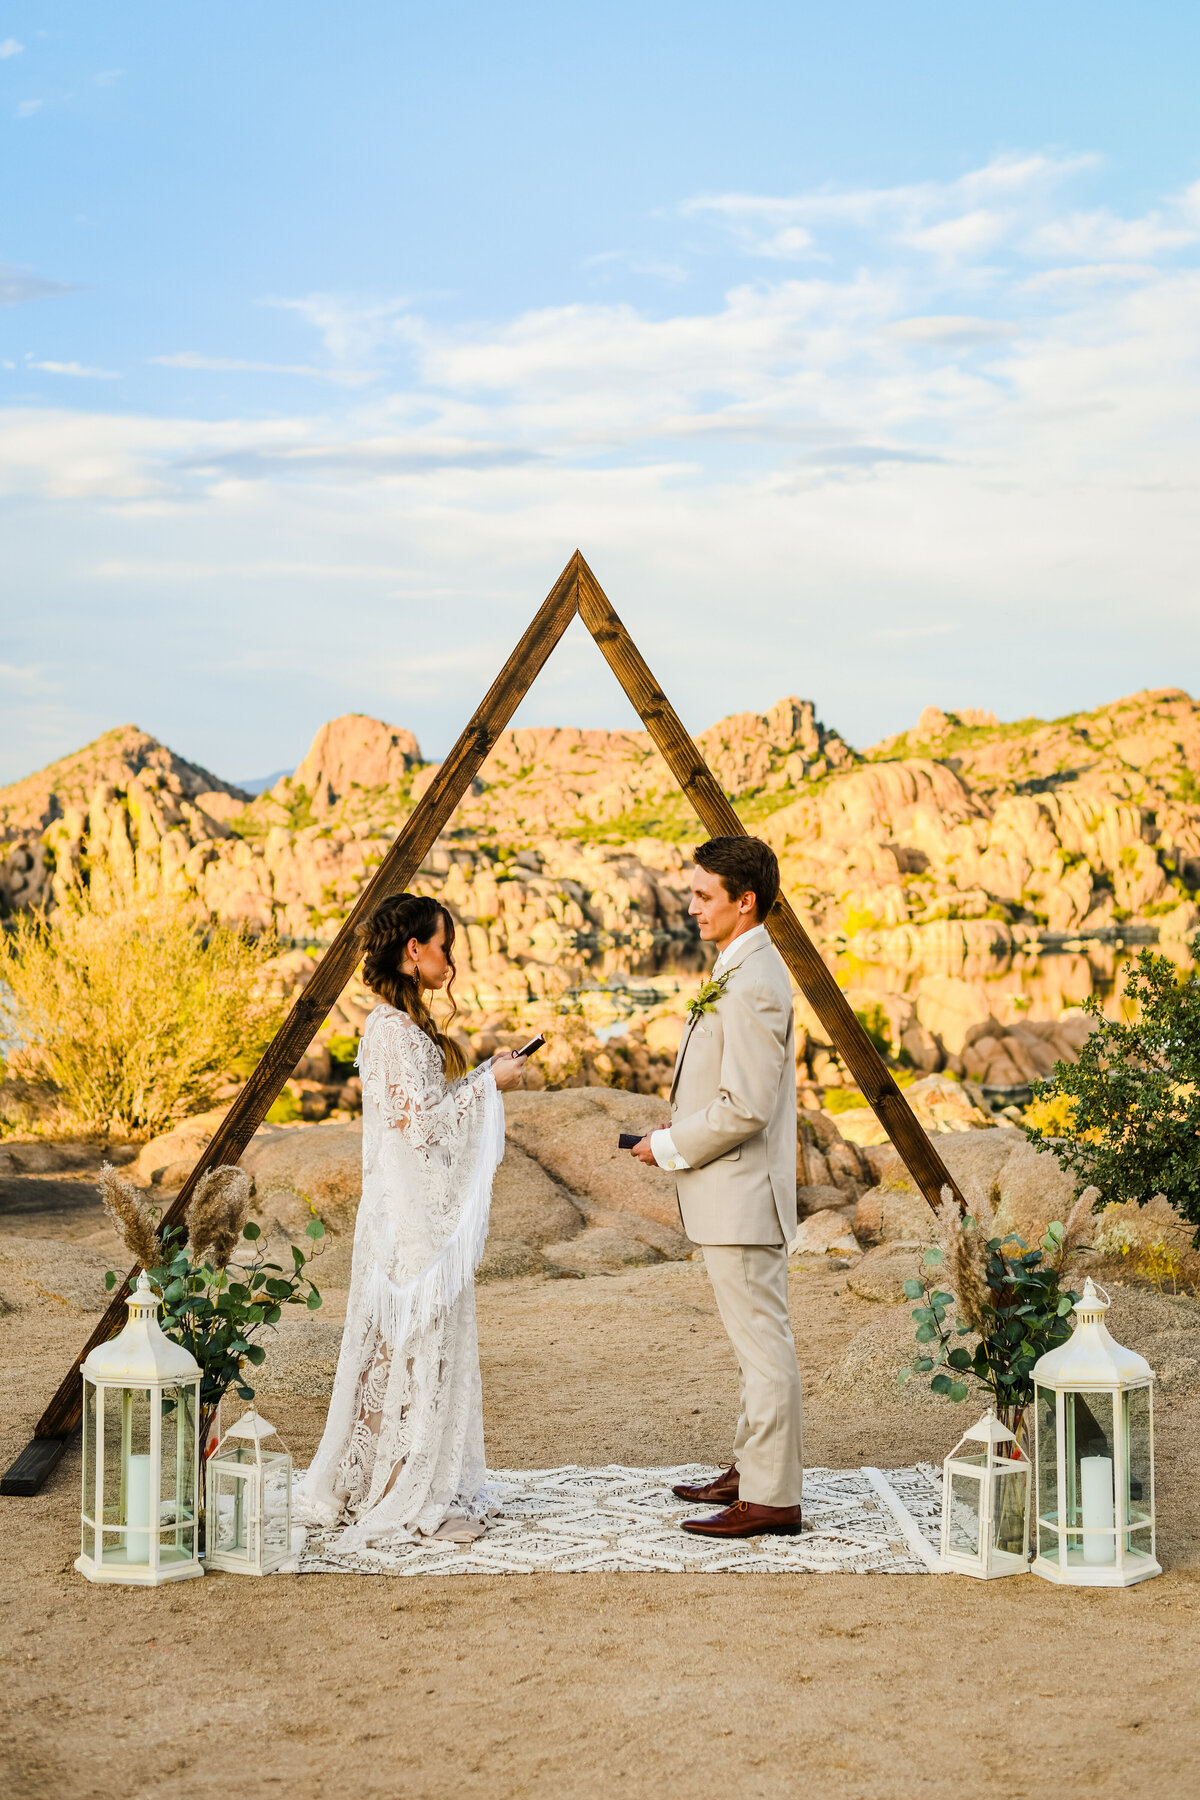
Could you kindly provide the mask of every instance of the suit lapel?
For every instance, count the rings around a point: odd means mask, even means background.
[[[669,1096],[669,1102],[674,1099],[686,1051],[693,1033],[702,1015],[693,1014],[689,1016],[677,1055]],[[745,960],[764,947],[760,939],[743,946],[736,941],[721,974],[731,977]]]
[[[698,1021],[698,1015],[689,1015],[677,1054],[669,1096],[669,1101],[673,1101],[683,1064],[685,1053],[693,1031]]]

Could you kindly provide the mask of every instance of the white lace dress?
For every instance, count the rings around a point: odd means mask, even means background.
[[[327,1421],[319,1448],[293,1499],[296,1520],[338,1534],[323,1545],[322,1556],[433,1536],[474,1536],[488,1511],[473,1278],[487,1234],[493,1176],[504,1150],[504,1105],[489,1069],[447,1083],[438,1048],[405,1013],[381,1003],[366,1020],[358,1059],[363,1091],[363,1171],[346,1320]]]

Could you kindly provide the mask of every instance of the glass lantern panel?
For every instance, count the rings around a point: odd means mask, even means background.
[[[215,1473],[215,1516],[210,1512],[207,1522],[209,1552],[248,1558],[250,1553],[250,1476],[241,1476],[219,1465]]]
[[[85,1518],[93,1519],[95,1511],[95,1472],[94,1459],[96,1451],[96,1389],[91,1382],[85,1380],[81,1443],[82,1457],[82,1511]]]
[[[239,1442],[234,1442],[226,1445],[220,1452],[220,1460],[222,1464],[230,1463],[252,1467],[256,1465],[256,1457],[253,1445]]]
[[[1017,1468],[1007,1469],[1002,1466],[994,1471],[993,1482],[992,1547],[999,1552],[1019,1556],[1025,1553],[1025,1520],[1028,1471],[1023,1465]]]
[[[191,1386],[165,1388],[161,1393],[161,1525],[175,1523],[185,1526],[194,1516],[194,1475],[196,1428],[195,1388]]]
[[[1149,1387],[1141,1387],[1122,1394],[1128,1487],[1124,1512],[1125,1524],[1138,1525],[1152,1518],[1152,1467],[1151,1404]]]
[[[1067,1392],[1064,1396],[1066,1434],[1068,1562],[1090,1565],[1113,1564],[1116,1556],[1114,1476],[1115,1464],[1113,1432],[1114,1394],[1107,1392],[1079,1393]]]
[[[263,1490],[263,1556],[267,1558],[290,1552],[290,1502],[291,1460],[289,1454],[272,1454],[269,1460],[264,1457]]]
[[[947,1540],[948,1551],[952,1554],[976,1557],[980,1554],[981,1501],[982,1485],[974,1476],[952,1473],[951,1478],[950,1507]]]
[[[95,1473],[94,1460],[96,1445],[96,1392],[92,1383],[85,1380],[83,1386],[84,1397],[82,1427],[81,1555],[92,1559],[96,1553],[94,1516],[95,1512]]]
[[[103,1408],[104,1444],[103,1488],[103,1522],[106,1527],[128,1526],[127,1533],[114,1535],[106,1530],[103,1561],[144,1565],[150,1562],[150,1500],[152,1481],[150,1449],[151,1399],[148,1389],[106,1388],[98,1390],[97,1406]]]
[[[194,1540],[196,1527],[194,1523],[183,1524],[175,1523],[163,1529],[160,1533],[160,1549],[159,1553],[160,1565],[166,1565],[194,1560]]]
[[[1038,1386],[1036,1393],[1036,1427],[1038,1550],[1040,1555],[1056,1557],[1058,1550],[1058,1492],[1056,1395],[1053,1390]]]

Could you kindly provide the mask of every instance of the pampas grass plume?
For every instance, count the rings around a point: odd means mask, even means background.
[[[208,1259],[217,1269],[226,1267],[238,1244],[249,1210],[251,1186],[248,1174],[236,1166],[222,1165],[208,1172],[198,1183],[187,1209],[190,1254],[194,1264]]]
[[[156,1212],[145,1202],[137,1189],[120,1178],[112,1165],[105,1163],[102,1168],[99,1185],[102,1202],[110,1221],[122,1239],[129,1253],[142,1268],[147,1270],[158,1265],[162,1259],[161,1243],[158,1234]]]
[[[1065,1264],[1066,1259],[1078,1249],[1086,1247],[1083,1243],[1084,1235],[1092,1221],[1094,1208],[1100,1197],[1100,1190],[1094,1186],[1085,1189],[1079,1196],[1065,1224],[1060,1263]]]
[[[942,1204],[937,1214],[939,1238],[949,1276],[957,1296],[962,1319],[974,1330],[982,1334],[986,1321],[986,1307],[991,1303],[991,1291],[987,1282],[986,1238],[977,1227],[972,1229],[966,1227],[951,1189],[946,1185],[941,1191]]]

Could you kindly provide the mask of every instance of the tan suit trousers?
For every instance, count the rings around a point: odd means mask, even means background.
[[[704,1245],[702,1252],[722,1320],[737,1357],[741,1388],[740,1414],[734,1442],[734,1459],[739,1471],[741,1501],[784,1508],[801,1503],[803,1477],[801,1384],[788,1310],[788,1257],[785,1245]]]

